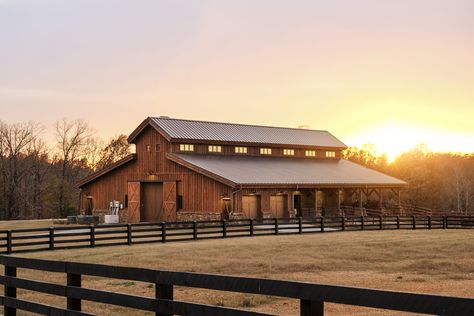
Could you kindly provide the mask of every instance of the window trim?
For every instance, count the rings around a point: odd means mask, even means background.
[[[272,155],[272,148],[265,147],[261,147],[260,150],[260,155]]]
[[[234,153],[237,154],[247,154],[248,152],[248,147],[242,146],[235,146],[234,149]]]
[[[316,150],[305,150],[305,157],[316,157]]]
[[[222,146],[220,145],[208,145],[208,152],[211,153],[222,153]]]
[[[294,156],[295,154],[295,150],[293,149],[283,149],[283,155],[286,156]]]
[[[336,151],[326,151],[325,154],[326,158],[336,158]]]

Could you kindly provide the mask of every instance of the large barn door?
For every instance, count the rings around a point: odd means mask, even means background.
[[[133,223],[141,222],[140,221],[140,182],[129,182],[128,185],[128,218],[128,222]]]
[[[260,205],[260,197],[256,195],[246,195],[242,196],[242,210],[246,217],[255,219],[260,218],[261,218]]]
[[[177,202],[176,193],[176,182],[164,182],[163,189],[163,197],[164,195],[163,204],[163,212],[164,210],[163,219],[165,221],[175,221],[176,219],[176,200]]]
[[[270,205],[271,211],[274,217],[279,218],[284,218],[288,217],[288,213],[287,208],[288,205],[287,200],[287,196],[285,195],[274,195],[270,197]]]
[[[163,214],[163,185],[160,183],[151,182],[149,183],[142,183],[141,210],[141,222],[155,222],[162,221],[164,217]]]

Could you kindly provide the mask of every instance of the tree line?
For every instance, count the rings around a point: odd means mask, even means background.
[[[365,145],[360,148],[350,147],[344,153],[345,158],[371,168],[401,179],[408,183],[406,189],[402,191],[402,202],[411,205],[446,211],[450,210],[465,214],[474,214],[474,153],[469,154],[449,153],[439,153],[430,151],[426,145],[420,144],[413,149],[400,154],[393,162],[389,163],[386,155],[379,155],[373,145]]]
[[[79,191],[76,184],[79,180],[97,170],[105,167],[130,154],[131,150],[126,135],[121,135],[107,142],[96,136],[88,123],[82,120],[71,120],[63,119],[54,124],[55,144],[47,145],[44,139],[45,128],[39,124],[34,122],[8,124],[0,120],[0,220],[64,217],[71,214],[77,214],[79,205]],[[375,147],[371,145],[365,145],[360,148],[350,146],[344,153],[345,158],[368,167],[407,181],[408,185],[402,195],[402,203],[442,210],[453,210],[465,214],[474,214],[474,154],[435,153],[430,151],[424,146],[419,146],[398,156],[394,161],[389,163],[387,156],[378,154]]]
[[[96,170],[104,167],[130,154],[130,149],[126,135],[121,135],[107,142],[95,136],[93,130],[88,123],[82,120],[70,120],[64,119],[57,122],[54,127],[55,141],[54,145],[48,146],[43,138],[45,130],[40,124],[33,122],[10,124],[0,121],[0,220],[63,217],[77,213],[79,205],[79,191],[76,184],[79,180]]]

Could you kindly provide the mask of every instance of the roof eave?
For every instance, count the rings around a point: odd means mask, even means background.
[[[78,188],[81,188],[87,184],[105,175],[119,167],[120,167],[131,161],[136,159],[136,154],[131,154],[114,163],[110,165],[91,174],[78,182],[77,185]]]

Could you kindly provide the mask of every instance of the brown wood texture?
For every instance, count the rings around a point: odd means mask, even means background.
[[[164,220],[163,205],[163,184],[154,182],[150,182],[146,183],[141,183],[141,214],[140,218],[142,222],[155,222]]]
[[[140,221],[140,204],[141,206],[140,197],[140,182],[129,182],[128,185],[128,221],[132,223],[135,223]]]
[[[167,181],[169,182],[164,182],[163,189],[163,193],[164,197],[163,202],[163,220],[166,221],[175,221],[176,219],[176,203],[177,199],[176,194],[176,182],[171,182]]]
[[[270,196],[270,208],[272,212],[273,217],[278,218],[284,218],[289,217],[288,210],[287,195],[274,195]]]

